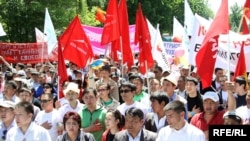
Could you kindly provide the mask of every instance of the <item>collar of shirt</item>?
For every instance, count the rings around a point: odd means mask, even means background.
[[[170,101],[174,101],[176,97],[176,93],[172,93],[174,94],[170,97]]]
[[[135,138],[132,137],[128,131],[126,133],[128,137],[129,141],[140,141],[141,135],[142,130],[141,129]]]
[[[159,119],[157,114],[155,112],[154,115],[154,119],[157,130],[158,131],[163,127],[165,126],[166,118],[166,116],[164,116],[160,119]]]

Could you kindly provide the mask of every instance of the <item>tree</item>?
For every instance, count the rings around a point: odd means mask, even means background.
[[[231,7],[229,8],[231,8],[230,21],[231,25],[229,26],[231,26],[231,30],[236,31],[234,32],[238,32],[238,27],[239,29],[242,13],[242,7],[241,7],[236,3]]]

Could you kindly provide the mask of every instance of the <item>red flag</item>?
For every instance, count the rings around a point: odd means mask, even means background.
[[[245,80],[248,80],[247,76],[246,67],[245,57],[244,50],[244,46],[245,44],[244,40],[241,47],[240,54],[238,60],[238,61],[235,72],[234,76],[234,80],[237,76],[244,76]],[[246,83],[246,90],[248,87],[248,83]]]
[[[246,2],[245,2],[243,11],[244,11],[243,15],[245,15],[250,21],[250,0],[246,0]]]
[[[90,42],[83,29],[79,18],[77,14],[66,30],[63,34],[60,39],[61,45],[64,49],[63,52],[64,58],[74,63],[79,67],[85,67],[88,60],[92,58],[94,56]]]
[[[104,24],[104,27],[102,35],[101,44],[102,45],[108,44],[108,43],[113,41],[119,39],[120,35],[119,28],[118,9],[118,7],[117,0],[110,0],[108,4],[108,6],[106,14],[106,20]]]
[[[64,97],[63,90],[62,92],[63,84],[66,81],[68,81],[68,77],[66,69],[66,64],[65,66],[64,58],[62,52],[61,44],[59,40],[58,45],[58,49],[57,47],[58,51],[58,68],[59,84],[58,97],[59,99],[63,97]]]
[[[140,52],[139,57],[139,68],[141,73],[144,74],[145,74],[147,70],[145,62],[147,63],[147,65],[148,69],[152,68],[154,64],[154,62],[151,51],[151,39],[149,31],[147,21],[146,23],[146,19],[144,16],[141,8],[141,4],[139,2],[138,7],[136,14],[136,20],[135,37],[135,44],[139,43]]]
[[[101,21],[99,22],[104,23],[106,19],[105,15],[106,13],[106,12],[102,10],[102,9],[98,7],[96,11],[95,17],[96,15],[95,19],[96,17],[96,20]]]
[[[225,34],[229,32],[229,27],[228,8],[228,0],[222,0],[221,5],[208,31],[205,36],[200,49],[197,54],[196,58],[197,72],[201,79],[202,83],[202,87],[205,88],[211,86],[213,71],[214,73],[214,69],[218,47],[218,40],[219,34]]]
[[[249,34],[249,30],[247,22],[245,17],[243,17],[242,26],[242,33],[243,35],[248,34]]]

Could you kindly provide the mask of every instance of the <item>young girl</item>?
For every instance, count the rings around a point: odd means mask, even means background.
[[[122,114],[121,114],[119,110],[115,109],[109,109],[106,114],[105,125],[106,123],[106,130],[103,134],[102,137],[102,141],[113,141],[113,139],[115,135],[117,132],[121,131],[124,125],[124,118]]]

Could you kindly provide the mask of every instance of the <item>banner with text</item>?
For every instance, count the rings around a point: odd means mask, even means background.
[[[219,67],[227,70],[228,61],[227,60],[227,51],[229,46],[230,58],[230,71],[234,71],[238,61],[238,58],[242,41],[245,41],[245,49],[244,47],[246,63],[247,64],[250,64],[250,35],[241,35],[230,31],[229,36],[228,38],[228,35],[220,35],[219,39],[218,50],[215,67]],[[196,55],[199,50],[206,33],[209,27],[211,22],[196,14],[195,16],[194,27],[191,41],[190,45],[189,56],[189,63],[193,65],[196,65],[195,61]],[[248,65],[247,66],[247,70],[249,73],[250,69],[250,66]],[[229,44],[226,42],[229,41]]]
[[[6,61],[10,63],[20,63],[18,62],[25,63],[37,63],[47,59],[47,55],[48,57],[47,44],[45,43],[0,43],[0,55],[3,56]]]

